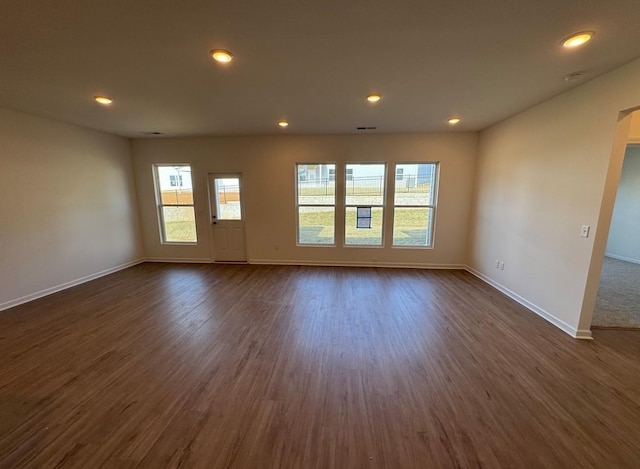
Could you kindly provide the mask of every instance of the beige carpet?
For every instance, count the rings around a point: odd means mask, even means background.
[[[593,316],[592,327],[640,328],[640,264],[636,264],[605,257],[600,284]]]

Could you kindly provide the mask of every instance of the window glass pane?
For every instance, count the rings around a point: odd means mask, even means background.
[[[161,204],[170,204],[174,205],[178,204],[193,205],[193,200],[192,183],[190,166],[157,166],[158,185],[161,199]]]
[[[238,178],[215,178],[215,184],[216,188],[217,218],[220,220],[241,220],[240,190]]]
[[[431,230],[432,208],[395,208],[394,214],[393,241],[393,246],[431,246],[431,241],[430,236]]]
[[[345,184],[346,205],[384,205],[385,176],[385,164],[346,164],[346,170],[347,180]]]
[[[333,205],[335,202],[335,164],[297,164],[298,205]]]
[[[162,216],[164,223],[164,227],[165,241],[170,242],[197,242],[195,224],[195,216],[193,206],[176,207],[168,206],[162,207]]]
[[[398,164],[396,167],[396,178],[394,200],[394,205],[433,205],[433,190],[436,164]]]
[[[335,209],[333,206],[327,207],[318,206],[314,207],[298,207],[298,219],[299,227],[298,238],[299,244],[334,244],[335,222]]]
[[[370,228],[357,228],[357,207],[347,207],[345,215],[345,245],[373,245],[377,246],[382,245],[382,231],[383,207],[372,207],[371,212],[371,221]]]

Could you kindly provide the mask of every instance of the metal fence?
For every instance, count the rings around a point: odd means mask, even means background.
[[[239,202],[239,185],[223,185],[218,187],[218,202],[221,204],[225,204],[231,202]]]
[[[384,188],[385,176],[365,176],[355,177],[347,175],[345,190],[347,196],[367,196],[384,195]],[[320,179],[310,180],[298,181],[298,193],[303,196],[322,195],[331,195],[335,193],[335,178],[318,178]],[[429,175],[425,176],[412,174],[406,174],[401,177],[396,177],[395,182],[395,192],[425,192],[429,187],[432,179]]]
[[[363,196],[384,195],[384,176],[373,176],[355,177],[347,175],[347,179],[345,189],[347,196]]]
[[[335,194],[335,179],[327,177],[328,178],[322,178],[311,180],[298,180],[298,194],[302,196],[327,195],[331,195]]]

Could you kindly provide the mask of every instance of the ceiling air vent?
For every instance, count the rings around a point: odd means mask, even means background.
[[[356,130],[360,131],[375,130],[378,128],[374,126],[358,126],[360,127],[356,127]]]
[[[576,81],[582,77],[585,73],[584,71],[579,71],[575,72],[564,75],[563,79],[567,82],[572,82]]]
[[[154,131],[151,131],[147,132],[140,132],[141,134],[146,135],[163,135],[163,133],[161,132]]]

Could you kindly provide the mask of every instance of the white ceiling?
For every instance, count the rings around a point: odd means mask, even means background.
[[[0,106],[130,137],[140,137],[142,132],[158,131],[170,136],[289,133],[354,133],[357,126],[377,126],[377,132],[415,132],[447,130],[446,118],[457,113],[464,120],[455,130],[479,130],[640,56],[640,6],[637,0],[395,0],[326,0],[322,1],[290,0],[221,2],[213,0],[127,0],[95,1],[5,0],[0,17]],[[597,31],[595,39],[579,50],[565,50],[558,45],[563,36],[584,29]],[[224,67],[212,61],[208,53],[213,48],[231,49],[237,60]],[[109,108],[100,106],[91,99],[96,94],[110,95],[116,101]],[[563,80],[564,74],[585,70],[584,78],[570,84]],[[375,106],[363,99],[370,92],[380,92],[384,98]],[[284,118],[292,124],[284,131],[275,122]]]

